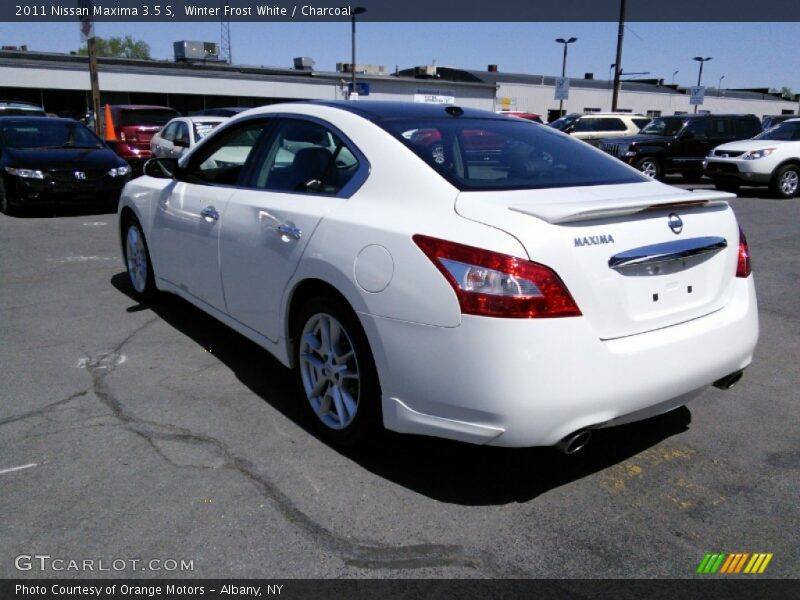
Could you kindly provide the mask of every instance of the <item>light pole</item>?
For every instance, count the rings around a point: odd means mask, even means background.
[[[675,70],[672,75],[671,81],[671,85],[674,86],[675,84],[675,77],[679,72],[679,70]]]
[[[719,79],[717,90],[718,90],[718,97],[720,96],[721,92],[721,87],[722,81],[725,77],[725,75],[722,75]]]
[[[694,61],[698,61],[700,64],[698,76],[697,85],[699,87],[701,86],[701,82],[704,62],[710,61],[714,57],[704,57],[697,56],[693,58]],[[694,106],[694,113],[697,113],[697,103]]]
[[[574,37],[570,37],[569,39],[559,38],[555,40],[558,43],[563,44],[563,51],[562,68],[561,77],[564,78],[566,66],[568,45],[578,40]],[[563,100],[559,100],[559,117],[561,117],[563,113]]]
[[[356,90],[356,16],[367,12],[367,9],[362,7],[355,7],[352,12],[351,19],[351,46],[352,52],[351,57],[352,61],[351,66],[351,88],[349,97],[352,98],[354,93],[356,99],[358,96]]]

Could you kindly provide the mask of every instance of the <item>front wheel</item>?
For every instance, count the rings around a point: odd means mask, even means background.
[[[791,165],[785,165],[777,170],[773,176],[770,185],[772,194],[779,198],[786,199],[790,199],[797,195],[800,184],[800,166]]]
[[[297,320],[294,335],[294,352],[296,379],[305,415],[319,435],[332,444],[344,447],[360,446],[373,438],[381,430],[380,389],[373,359],[366,336],[354,312],[341,300],[331,297],[319,297],[311,300],[302,308]]]
[[[123,245],[125,262],[129,280],[133,289],[134,296],[141,302],[151,300],[157,292],[154,281],[154,276],[148,249],[140,223],[133,217],[129,217],[124,226],[124,241]]]
[[[643,173],[646,176],[652,179],[660,180],[662,178],[663,174],[660,162],[656,159],[652,157],[643,157],[638,160],[635,165],[637,169]]]

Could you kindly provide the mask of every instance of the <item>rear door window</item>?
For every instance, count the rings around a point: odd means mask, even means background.
[[[596,123],[595,128],[596,131],[626,131],[627,127],[621,119],[608,117],[606,118],[595,119]]]

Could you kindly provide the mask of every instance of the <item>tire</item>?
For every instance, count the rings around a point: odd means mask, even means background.
[[[661,180],[663,177],[663,170],[660,161],[653,157],[646,156],[636,160],[635,167],[645,175],[656,180]]]
[[[16,212],[14,207],[10,201],[8,193],[5,188],[4,184],[0,176],[0,212],[8,216],[13,216]]]
[[[295,376],[302,410],[306,419],[321,438],[333,445],[347,448],[365,445],[374,440],[382,429],[381,416],[381,393],[373,358],[366,336],[354,312],[344,301],[333,297],[312,298],[300,311],[293,331]]]
[[[734,193],[738,194],[740,187],[739,183],[732,182],[728,182],[714,181],[714,185],[717,190],[727,192]]]
[[[790,199],[797,195],[800,190],[800,167],[793,164],[789,164],[781,167],[775,172],[770,183],[770,191],[775,197],[783,199]]]
[[[123,229],[123,249],[126,268],[133,295],[140,302],[152,301],[157,294],[151,260],[145,238],[139,221],[134,217],[129,217],[125,222]]]

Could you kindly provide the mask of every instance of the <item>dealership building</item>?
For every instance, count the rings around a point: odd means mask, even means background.
[[[293,68],[233,65],[217,60],[186,60],[180,58],[176,61],[100,58],[98,69],[102,104],[145,104],[170,106],[185,114],[207,108],[237,106],[253,106],[300,99],[340,99],[347,98],[351,64],[340,64],[337,72],[316,71],[309,58],[295,59]],[[548,120],[557,115],[558,102],[555,98],[556,78],[552,76],[502,73],[492,64],[484,71],[427,65],[388,73],[380,65],[357,65],[357,91],[362,99],[448,103],[489,110],[514,110],[538,113]],[[0,101],[27,101],[42,105],[46,111],[63,116],[80,117],[91,107],[88,61],[84,55],[29,52],[24,48],[0,50]],[[693,111],[688,90],[659,80],[622,82],[618,102],[620,110],[655,116],[677,114]],[[758,115],[797,114],[798,101],[788,101],[767,90],[709,89],[700,110],[718,113],[750,113]],[[610,111],[612,88],[610,81],[597,80],[587,73],[583,78],[570,80],[568,99],[563,102],[566,112]]]

